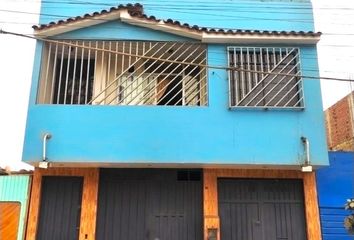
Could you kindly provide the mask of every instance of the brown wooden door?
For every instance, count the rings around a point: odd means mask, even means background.
[[[19,223],[20,212],[21,206],[19,202],[0,202],[0,239],[12,240],[16,240],[17,239]]]

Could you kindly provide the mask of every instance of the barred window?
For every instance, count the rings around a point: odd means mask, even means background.
[[[43,51],[41,73],[37,102],[41,104],[75,104],[112,105],[154,105],[177,106],[207,106],[208,100],[207,71],[205,66],[207,49],[205,44],[182,42],[157,42],[135,41],[101,41],[63,40],[56,43],[45,43]]]
[[[300,64],[299,58],[300,50],[297,48],[274,48],[252,47],[228,47],[228,63],[230,68],[236,68],[229,71],[230,103],[230,107],[247,107],[270,108],[303,108],[303,94]]]

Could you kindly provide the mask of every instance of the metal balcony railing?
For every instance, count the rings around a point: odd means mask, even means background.
[[[84,104],[107,105],[164,105],[197,106],[207,105],[208,101],[206,63],[206,45],[183,42],[153,42],[131,41],[61,41],[54,43],[46,43],[42,58],[41,78],[38,95],[37,102],[44,104]]]

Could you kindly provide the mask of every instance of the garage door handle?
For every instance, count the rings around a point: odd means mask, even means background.
[[[257,220],[255,220],[254,223],[258,225],[261,224],[261,221]]]

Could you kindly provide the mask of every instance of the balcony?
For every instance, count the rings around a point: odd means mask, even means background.
[[[219,165],[266,166],[270,165],[299,166],[304,150],[300,140],[303,135],[311,140],[311,161],[314,166],[327,164],[320,107],[319,82],[302,79],[301,66],[316,66],[316,58],[307,59],[302,56],[315,56],[315,48],[309,47],[232,46],[223,44],[199,44],[191,42],[131,41],[117,41],[61,40],[39,45],[34,66],[33,88],[28,114],[24,154],[24,161],[35,164],[42,159],[42,135],[49,132],[52,136],[48,144],[48,158],[51,163],[84,166],[141,166],[155,165],[164,166],[179,166],[183,164],[194,166]],[[217,69],[205,69],[206,61],[209,66],[231,66],[248,71]],[[273,108],[288,109],[285,111],[272,111]],[[305,109],[304,111],[292,111],[295,109]],[[284,74],[275,77],[278,72]]]
[[[42,60],[40,82],[37,100],[37,104],[100,105],[155,105],[178,106],[208,106],[208,92],[206,68],[206,46],[201,44],[182,42],[156,42],[134,41],[86,41],[72,40],[70,41],[54,41],[45,44]]]

